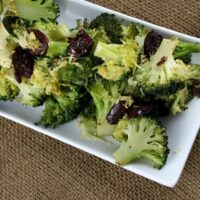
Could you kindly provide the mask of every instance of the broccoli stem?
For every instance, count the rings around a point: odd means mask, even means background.
[[[174,52],[174,58],[176,59],[180,59],[186,57],[191,54],[194,53],[199,53],[200,51],[200,44],[195,44],[186,42],[180,41],[177,46]]]

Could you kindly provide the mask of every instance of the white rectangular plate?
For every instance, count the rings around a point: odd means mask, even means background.
[[[188,110],[175,117],[169,117],[162,120],[167,129],[167,133],[169,138],[169,147],[171,151],[166,164],[161,170],[154,169],[144,161],[140,160],[132,164],[125,166],[124,168],[168,187],[174,187],[178,180],[184,167],[189,154],[199,129],[200,123],[200,99],[196,98],[190,102]],[[34,108],[25,107],[15,102],[0,102],[0,115],[38,131],[73,146],[99,157],[112,163],[116,163],[115,162],[111,154],[118,148],[118,144],[114,142],[108,143],[87,140],[81,137],[80,130],[78,129],[76,121],[71,122],[53,130],[51,129],[45,129],[34,125],[34,122],[38,121],[42,113],[42,107]],[[186,35],[161,27],[149,23],[102,7],[96,5],[85,1],[67,0],[58,0],[61,10],[60,22],[66,23],[71,27],[73,27],[77,18],[86,18],[91,19],[103,12],[113,13],[126,21],[131,21],[140,23],[152,29],[156,30],[166,36],[175,35],[186,41],[195,42],[200,43],[200,39]],[[200,64],[200,55],[196,54],[193,58],[193,61]]]

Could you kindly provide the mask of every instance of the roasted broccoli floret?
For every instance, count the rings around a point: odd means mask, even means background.
[[[97,45],[99,41],[106,43],[110,43],[111,41],[109,37],[107,35],[103,27],[99,27],[98,30],[94,29],[86,29],[87,32],[93,40],[95,44],[94,46],[95,46]]]
[[[181,60],[174,60],[173,54],[174,50],[177,46],[178,40],[174,38],[169,39],[163,39],[162,43],[155,54],[151,56],[150,60],[147,60],[137,69],[130,82],[135,89],[136,94],[138,91],[138,96],[146,94],[155,95],[169,95],[174,93],[181,89],[183,89],[186,83],[194,79],[199,79],[199,74],[200,76],[199,70],[200,68],[194,66],[184,64]]]
[[[113,154],[116,160],[119,165],[124,165],[128,164],[137,159],[142,157],[152,161],[154,167],[160,169],[166,162],[169,151],[167,145],[167,138],[166,134],[165,129],[159,122],[151,118],[140,117],[142,118],[138,118],[130,120],[124,119],[119,122],[113,136],[117,135],[118,139],[122,141],[119,149]]]
[[[66,56],[67,49],[69,45],[67,42],[51,41],[49,43],[49,47],[47,52],[47,56],[51,57],[51,58],[55,57]]]
[[[12,15],[17,16],[26,20],[35,21],[41,21],[39,20],[47,21],[51,21],[55,22],[57,19],[59,12],[59,8],[55,1],[53,0],[9,0],[5,0],[4,8],[5,15]]]
[[[35,84],[40,86],[40,87],[45,89],[45,91],[46,95],[51,96],[51,95],[55,96],[59,96],[63,94],[62,87],[60,84],[59,79],[58,72],[59,70],[67,65],[67,60],[64,58],[58,58],[50,59],[47,57],[45,58],[41,58],[36,60],[34,68],[36,70],[38,69],[39,76],[35,73],[33,73],[32,78],[34,80]]]
[[[46,23],[42,22],[43,21],[39,22],[38,21],[34,23],[33,22],[32,28],[37,29],[45,33],[50,41],[51,41],[67,42],[69,37],[71,35],[69,27],[65,24],[58,24],[50,22]]]
[[[42,116],[40,121],[35,124],[37,125],[41,125],[46,127],[51,126],[53,128],[54,128],[65,122],[65,117],[64,119],[63,111],[60,106],[58,102],[52,97],[48,97],[46,101],[45,102],[45,109],[43,111],[43,116]]]
[[[1,0],[0,3],[0,15],[3,11],[3,0]]]
[[[6,73],[5,77],[14,85],[18,88],[19,92],[17,96],[15,98],[18,102],[24,105],[29,106],[36,107],[42,105],[45,100],[46,95],[45,93],[45,89],[40,87],[40,86],[35,83],[32,77],[35,75],[33,75],[30,79],[26,78],[23,78],[22,82],[20,83],[17,82],[14,75],[14,71],[15,70],[11,69]],[[33,74],[35,74],[37,70],[36,67],[33,72]]]
[[[132,23],[128,26],[131,27],[131,32],[133,32],[132,34],[136,35],[135,36],[134,40],[135,38],[135,40],[138,44],[140,51],[142,51],[144,44],[145,39],[147,35],[150,31],[147,27],[144,26],[137,23]],[[129,32],[129,36],[130,38],[130,34]],[[126,34],[125,36],[127,37]]]
[[[9,100],[13,100],[18,94],[19,91],[17,87],[7,79],[6,80],[5,74],[3,69],[1,69],[0,72],[0,100],[4,100],[5,101]]]
[[[45,108],[43,112],[43,116],[42,116],[40,121],[35,124],[39,125],[42,125],[46,127],[49,127],[54,128],[66,122],[68,122],[76,118],[81,112],[83,108],[84,108],[89,97],[88,94],[84,88],[80,88],[73,86],[69,86],[71,87],[65,88],[63,89],[63,93],[58,96],[55,95],[51,97],[49,97],[45,103]]]
[[[109,123],[108,120],[108,116],[110,111],[114,105],[119,103],[120,101],[124,101],[126,105],[124,105],[128,107],[132,104],[132,100],[130,96],[121,96],[118,85],[114,82],[103,80],[98,79],[89,87],[89,91],[92,97],[92,104],[93,108],[88,117],[88,114],[85,115],[87,123],[89,119],[93,121],[94,119],[96,122],[96,132],[91,135],[95,136],[93,135],[100,137],[107,135],[112,135],[114,128],[115,130],[115,125]],[[92,124],[95,122],[91,122]]]
[[[83,137],[94,139],[99,139],[99,137],[97,131],[96,111],[96,108],[94,103],[92,100],[89,102],[89,106],[86,107],[80,115],[79,118],[79,126],[81,129],[81,133]]]
[[[162,99],[167,107],[169,107],[171,114],[175,115],[181,112],[182,112],[188,108],[188,104],[189,102],[193,97],[193,93],[191,89],[190,90],[187,86],[181,90],[178,91],[174,94],[168,95],[170,96],[164,95],[159,97],[159,96],[156,98]]]
[[[179,41],[173,54],[175,59],[180,59],[185,63],[187,64],[191,62],[192,53],[199,53],[200,51],[200,44],[196,44],[187,42]]]
[[[120,44],[121,42],[123,31],[121,25],[122,24],[121,22],[115,15],[106,13],[102,13],[101,15],[96,17],[96,18],[91,21],[89,29],[94,29],[98,31],[99,27],[100,29],[102,28],[104,29],[107,35],[110,39],[112,43],[116,43]]]
[[[133,69],[136,67],[137,63],[138,52],[138,48],[137,44],[133,41],[133,42],[125,44],[108,44],[101,42],[98,43],[94,53],[94,55],[101,58],[104,62],[102,65],[96,67],[98,71],[96,72],[101,76],[106,79],[115,81],[120,79]]]
[[[59,81],[61,84],[62,85],[76,84],[77,85],[87,85],[89,80],[92,76],[92,70],[93,64],[90,58],[88,57],[86,57],[82,59],[75,63],[69,63],[64,67],[60,68],[58,71]]]
[[[95,105],[96,111],[96,118],[97,128],[97,132],[99,136],[107,135],[111,135],[113,131],[113,127],[115,126],[109,124],[107,120],[107,116],[109,112],[112,107],[120,98],[120,93],[119,93],[117,85],[116,85],[113,83],[106,81],[97,81],[96,83],[91,86],[89,90],[91,94],[93,101]]]
[[[1,21],[0,24],[0,31],[1,35],[0,40],[0,67],[9,68],[11,67],[12,61],[12,55],[14,48],[12,45],[7,42],[7,40],[9,36],[9,34],[6,30],[3,24],[2,23]]]

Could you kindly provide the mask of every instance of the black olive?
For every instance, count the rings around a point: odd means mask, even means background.
[[[163,37],[161,35],[154,31],[152,31],[148,33],[145,39],[144,44],[144,54],[145,54],[147,58],[149,58],[153,55],[155,54],[161,43],[163,39]]]
[[[23,49],[19,46],[15,49],[13,56],[12,57],[12,61],[15,71],[15,77],[17,81],[17,82],[21,83],[22,79],[23,76],[27,78],[31,78],[31,77],[33,73],[34,62],[34,58],[28,51]]]
[[[85,55],[89,53],[92,48],[94,43],[92,39],[84,30],[80,30],[75,38],[70,39],[70,44],[67,51],[69,56],[70,55],[71,55],[78,59]]]
[[[108,115],[107,116],[107,120],[109,123],[110,124],[115,125],[113,124],[117,124],[120,119],[122,119],[127,110],[125,103],[126,105],[126,101],[119,101],[119,103],[114,105],[111,109]]]

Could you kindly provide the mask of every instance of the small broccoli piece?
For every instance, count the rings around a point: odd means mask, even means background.
[[[163,39],[162,43],[155,54],[151,56],[150,60],[148,60],[144,63],[136,70],[135,74],[132,78],[132,82],[136,87],[135,91],[144,95],[146,94],[155,95],[167,95],[175,93],[179,90],[184,88],[185,84],[186,83],[194,79],[199,79],[199,68],[189,65],[184,64],[181,60],[174,60],[173,53],[176,46],[178,42],[174,37],[170,39]]]
[[[85,57],[78,62],[80,63],[69,63],[64,67],[60,68],[58,71],[59,82],[63,85],[75,84],[78,85],[84,85],[86,86],[89,80],[89,79],[92,75],[92,69],[93,65],[91,59],[87,57]]]
[[[0,15],[3,11],[3,5],[4,7],[3,3],[3,0],[1,0],[0,3]]]
[[[97,125],[97,135],[100,137],[107,135],[112,135],[114,128],[115,130],[115,125],[112,125],[108,123],[107,117],[109,113],[113,106],[113,105],[117,104],[121,100],[126,102],[126,106],[128,107],[132,104],[132,100],[130,96],[121,96],[118,85],[114,82],[103,80],[98,79],[89,87],[89,91],[92,97],[93,102],[95,107],[94,111]]]
[[[67,51],[67,49],[69,45],[67,42],[66,42],[50,41],[49,43],[49,47],[47,52],[47,56],[52,58],[54,57],[65,56]]]
[[[6,79],[5,74],[3,69],[1,69],[0,72],[0,100],[6,101],[9,100],[11,101],[18,95],[19,91],[17,87],[8,80]]]
[[[63,93],[58,96],[53,96],[47,99],[47,102],[45,102],[45,108],[43,112],[43,116],[42,116],[40,121],[35,124],[39,125],[42,125],[46,127],[56,128],[58,126],[74,119],[80,114],[82,110],[85,106],[88,101],[89,97],[87,92],[83,88],[79,88],[74,86],[69,86],[71,87],[65,88],[63,89]]]
[[[96,113],[96,109],[93,101],[92,100],[89,104],[89,106],[85,108],[81,114],[80,113],[79,120],[79,127],[81,128],[81,132],[82,136],[91,139],[100,139],[97,132],[97,125],[95,113]]]
[[[103,28],[105,31],[107,35],[110,39],[112,43],[116,43],[121,44],[121,40],[123,32],[121,25],[122,24],[121,22],[115,15],[106,13],[102,13],[101,15],[96,17],[95,19],[91,21],[89,29],[94,29],[98,31],[99,27],[101,29]]]
[[[6,73],[5,77],[14,85],[19,89],[19,93],[16,97],[16,100],[24,105],[29,106],[36,107],[42,105],[45,100],[46,96],[45,89],[46,87],[45,82],[47,74],[45,70],[42,68],[36,65],[35,64],[32,77],[30,79],[24,78],[23,79],[21,83],[18,83],[15,78],[13,69],[11,69]]]
[[[97,129],[97,133],[99,137],[106,135],[112,135],[115,126],[109,124],[107,120],[107,116],[110,110],[114,104],[118,101],[119,101],[120,96],[117,85],[107,81],[98,81],[90,87],[89,90],[91,94],[93,101],[95,105],[96,111],[96,117]]]
[[[103,27],[99,27],[96,31],[96,29],[86,29],[87,32],[93,40],[95,44],[94,46],[96,47],[96,45],[97,45],[99,41],[106,43],[110,43],[111,41],[109,37],[107,35]]]
[[[63,111],[60,106],[58,102],[53,98],[49,96],[45,102],[45,108],[43,112],[43,116],[42,116],[40,121],[35,124],[47,127],[52,126],[50,127],[54,128],[65,122],[65,119],[62,113],[63,113]]]
[[[33,0],[35,1],[29,0],[8,0],[6,1],[5,2],[4,9],[7,14],[17,16],[26,20],[35,21],[41,21],[39,20],[48,21],[46,22],[50,21],[55,22],[57,19],[59,12],[59,8],[55,1],[53,0]]]
[[[187,64],[191,62],[192,53],[199,53],[200,51],[200,44],[196,44],[187,42],[179,41],[173,54],[175,59],[180,59],[185,63]]]
[[[7,40],[9,36],[9,34],[4,27],[4,26],[1,21],[0,24],[0,31],[1,35],[0,40],[0,67],[9,68],[11,67],[12,61],[12,54],[15,47],[7,42]]]
[[[123,37],[122,39],[123,43],[130,42],[130,41],[135,40],[138,44],[139,48],[142,49],[144,45],[144,41],[146,37],[146,36],[150,30],[144,26],[137,23],[132,23],[128,25],[122,25],[123,33]]]
[[[154,167],[160,169],[165,165],[169,151],[167,145],[167,138],[166,134],[165,129],[159,122],[151,118],[140,117],[142,118],[138,118],[130,120],[123,120],[119,122],[114,135],[117,134],[117,136],[122,142],[120,148],[113,154],[118,164],[123,165],[127,164],[137,159],[142,157],[152,161]],[[119,135],[121,131],[121,136]]]
[[[121,40],[122,40],[122,43],[130,42],[134,40],[135,40],[136,34],[137,34],[134,28],[133,24],[129,24],[131,25],[123,25],[121,26],[123,31],[122,36],[123,36]]]
[[[166,106],[169,107],[170,111],[173,115],[177,115],[176,114],[181,112],[187,109],[189,101],[193,98],[193,95],[192,90],[188,89],[188,87],[186,87],[181,90],[177,91],[175,94],[168,95],[170,96],[164,95],[157,98],[164,100]]]
[[[49,96],[53,95],[54,96],[59,96],[63,94],[62,87],[59,82],[59,78],[58,73],[59,69],[65,67],[67,64],[67,62],[65,58],[55,58],[51,59],[47,57],[44,58],[36,59],[34,67],[34,72],[31,78],[33,80],[34,84],[38,85],[41,88],[45,90],[45,94]]]
[[[137,64],[137,55],[138,57],[137,48],[138,48],[137,44],[133,41],[132,43],[122,44],[108,44],[101,42],[98,43],[94,53],[94,55],[101,58],[104,62],[102,65],[95,67],[99,70],[98,71],[97,73],[101,75],[102,77],[106,79],[115,81],[120,79],[129,72],[133,69],[134,69]]]
[[[68,41],[68,37],[70,37],[70,30],[68,26],[64,24],[56,24],[51,22],[45,23],[41,21],[36,21],[32,26],[32,28],[37,29],[41,31],[47,35],[48,39],[51,41],[66,42]]]
[[[97,126],[96,119],[91,117],[86,117],[88,116],[81,115],[79,118],[79,126],[81,129],[81,133],[83,137],[91,139],[99,139],[99,137],[97,133]]]

